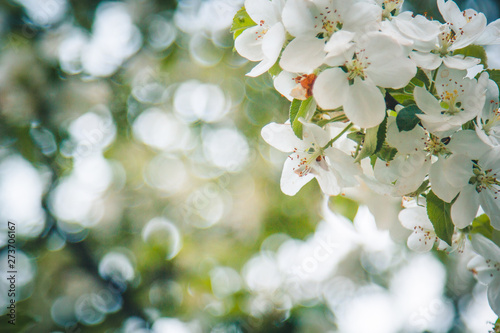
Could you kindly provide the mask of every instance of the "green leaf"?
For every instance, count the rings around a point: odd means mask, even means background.
[[[454,225],[451,218],[451,208],[452,204],[445,202],[439,198],[430,190],[426,198],[427,204],[427,214],[434,227],[437,236],[451,246],[452,244],[452,236],[454,232]]]
[[[382,160],[386,162],[389,162],[394,159],[394,158],[397,153],[398,152],[396,148],[391,147],[385,143],[384,143],[381,149],[376,154],[377,157]]]
[[[356,201],[341,195],[336,196],[331,196],[328,203],[329,208],[334,212],[338,213],[344,216],[353,222],[357,213],[359,206],[358,202]]]
[[[410,131],[420,122],[420,118],[417,117],[417,114],[422,114],[423,112],[414,104],[406,107],[400,110],[396,118],[396,123],[398,128],[400,132],[403,131]]]
[[[275,77],[282,72],[282,69],[279,64],[279,60],[277,60],[275,64],[268,70],[268,72],[273,78]]]
[[[301,122],[300,123],[299,118],[303,118],[307,120],[308,116],[310,112],[314,112],[316,109],[316,104],[313,98],[309,96],[309,98],[303,101],[302,102],[295,116],[293,122],[291,119],[292,127],[292,128],[296,136],[300,139],[302,139],[302,134],[303,126]]]
[[[493,233],[493,227],[491,226],[489,217],[485,214],[482,214],[474,219],[472,223],[472,226],[471,233],[479,233],[488,238],[488,239],[492,239]]]
[[[485,71],[489,74],[489,78],[494,81],[499,87],[500,85],[500,70],[496,69],[491,69],[493,70],[487,70]]]
[[[426,88],[428,89],[430,85],[430,80],[426,73],[422,70],[422,69],[418,68],[417,73],[415,77],[417,79],[421,82],[423,82]]]
[[[291,103],[289,113],[290,123],[294,124],[293,123],[296,117],[302,102],[302,101],[297,99],[293,99],[293,100]]]
[[[362,142],[365,136],[365,134],[364,133],[359,131],[354,131],[356,132],[352,132],[348,134],[347,133],[347,137],[352,140],[359,144]]]
[[[253,26],[257,25],[250,17],[246,11],[245,7],[242,7],[234,16],[230,31],[231,32],[233,33],[233,38],[235,39],[246,29]]]
[[[485,68],[489,67],[487,65],[487,55],[485,50],[482,46],[476,45],[470,45],[466,47],[461,49],[459,49],[454,51],[453,54],[454,55],[460,54],[465,56],[463,57],[467,57],[467,56],[481,59],[480,65],[481,63]]]
[[[407,101],[414,101],[413,97],[414,96],[410,94],[398,93],[393,93],[392,95],[393,97],[398,103],[403,104]]]
[[[370,128],[366,129],[366,134],[365,134],[362,148],[355,160],[355,162],[359,162],[363,159],[372,155],[379,151],[382,147],[385,140],[386,133],[387,127],[387,116],[382,123],[375,127]]]

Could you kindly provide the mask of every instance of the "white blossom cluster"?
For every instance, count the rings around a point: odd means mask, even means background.
[[[500,229],[500,127],[499,92],[500,71],[488,69],[484,46],[500,43],[500,19],[488,24],[484,14],[471,9],[461,10],[454,1],[436,0],[445,23],[401,9],[404,0],[245,0],[244,8],[235,15],[232,30],[235,34],[235,49],[241,56],[258,63],[247,75],[254,77],[269,72],[273,78],[276,90],[291,101],[290,120],[283,124],[271,123],[262,128],[262,136],[267,143],[284,152],[290,153],[284,164],[280,185],[285,194],[294,195],[311,179],[316,178],[323,193],[327,195],[339,195],[346,187],[354,187],[363,181],[376,192],[417,199],[399,214],[402,225],[414,231],[408,240],[408,246],[415,251],[429,251],[436,244],[449,250],[462,247],[469,235],[480,236],[473,223],[483,210],[489,218],[486,227],[497,233]],[[488,250],[473,248],[488,262],[489,272],[494,276],[490,303],[496,313],[500,314],[499,287],[500,278],[499,247],[487,238]],[[476,260],[470,268],[481,276],[482,263]]]

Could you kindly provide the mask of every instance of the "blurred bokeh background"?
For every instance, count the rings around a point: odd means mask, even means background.
[[[313,181],[293,198],[280,193],[279,179],[285,155],[264,144],[259,130],[270,121],[285,122],[290,103],[275,91],[270,76],[244,77],[252,65],[233,51],[233,41],[229,29],[235,12],[244,4],[242,0],[130,0],[126,1],[10,0],[0,2],[0,237],[2,278],[0,282],[0,314],[6,313],[8,283],[3,275],[7,270],[7,221],[16,222],[17,322],[13,329],[2,315],[1,332],[120,332],[124,333],[245,332],[488,332],[496,318],[488,306],[484,289],[465,268],[471,253],[445,255],[437,252],[419,255],[406,250],[406,232],[396,218],[402,203],[396,199],[377,196],[362,187],[326,201]],[[485,12],[491,22],[500,15],[497,1],[460,1],[462,8],[472,7]],[[435,1],[406,1],[406,8],[438,18]],[[490,67],[498,66],[498,50],[491,48]]]

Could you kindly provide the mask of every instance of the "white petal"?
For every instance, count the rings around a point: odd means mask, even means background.
[[[497,199],[499,193],[495,193],[491,190],[485,189],[479,193],[479,199],[481,206],[490,219],[490,222],[493,228],[500,231],[500,199]]]
[[[415,51],[410,53],[410,58],[420,67],[424,69],[433,70],[437,68],[441,65],[442,61],[442,59],[439,55],[431,53],[426,53]]]
[[[500,18],[489,24],[488,25],[482,34],[475,42],[475,44],[482,45],[490,45],[499,44],[500,42]]]
[[[467,156],[471,159],[476,160],[483,156],[490,148],[484,142],[480,140],[475,131],[471,130],[463,130],[458,132],[453,135],[449,144],[447,148],[455,154],[462,154]]]
[[[381,87],[398,89],[406,86],[415,75],[417,70],[415,63],[407,57],[386,57],[385,61],[378,63],[373,62],[366,70],[368,77],[377,85]]]
[[[414,153],[419,150],[423,150],[425,147],[425,143],[424,139],[426,135],[425,131],[420,126],[416,126],[415,128],[410,131],[399,131],[395,118],[391,117],[388,122],[386,140],[389,145],[397,149],[399,153]]]
[[[454,224],[457,228],[462,229],[466,227],[471,224],[477,213],[479,206],[479,198],[475,189],[475,185],[468,185],[460,192],[459,196],[453,205],[451,209],[451,214],[452,220]]]
[[[283,10],[282,17],[283,23],[286,29],[292,36],[307,35],[314,35],[314,27],[315,23],[313,17],[312,12],[314,4],[310,2],[308,2],[301,0],[288,0],[285,5]]]
[[[236,38],[235,43],[235,48],[238,53],[243,57],[248,59],[252,61],[259,61],[263,59],[264,55],[262,49],[262,39],[255,36],[261,31],[261,27],[255,26],[246,29],[241,35]]]
[[[302,118],[300,120],[303,125],[303,140],[314,143],[322,147],[326,145],[329,141],[331,139],[326,131],[316,124],[304,122]]]
[[[496,314],[498,316],[500,316],[500,276],[497,276],[488,287],[487,293],[489,305]]]
[[[293,98],[290,94],[293,89],[297,86],[297,83],[295,83],[294,78],[298,75],[286,71],[282,71],[274,80],[274,86],[277,91],[291,101],[293,100]]]
[[[331,195],[331,196],[340,194],[341,190],[339,186],[336,178],[334,174],[329,170],[325,170],[320,167],[315,169],[316,178],[321,189],[323,193],[327,195]]]
[[[284,124],[270,123],[262,128],[261,133],[262,138],[269,144],[275,148],[281,151],[286,152],[292,152],[296,148],[300,149],[304,145],[300,139],[295,136],[292,129],[290,124]]]
[[[487,260],[480,255],[477,255],[470,260],[467,265],[467,269],[473,271],[476,278],[479,282],[485,285],[490,284],[493,280],[494,276],[492,276],[492,268],[487,266],[490,265],[485,261]],[[475,248],[473,249],[478,252]],[[474,235],[472,237],[474,240]]]
[[[344,23],[343,28],[347,30],[356,32],[371,31],[378,30],[379,25],[378,25],[381,20],[382,14],[382,8],[375,3],[363,2],[360,2],[352,4],[347,11],[344,16]]]
[[[440,24],[435,21],[431,21],[420,14],[409,20],[398,18],[402,15],[398,15],[391,20],[393,21],[401,32],[407,36],[413,39],[418,39],[424,41],[429,41],[437,37],[440,32],[439,28]]]
[[[330,57],[337,56],[349,51],[353,46],[352,40],[354,39],[355,33],[349,31],[341,30],[332,35],[330,39],[325,46],[325,51],[329,53],[328,56]]]
[[[278,12],[279,8],[276,8],[271,1],[267,0],[245,0],[245,8],[247,12],[254,22],[258,24],[262,20],[268,25],[272,25],[279,21],[279,14]]]
[[[255,77],[264,73],[270,69],[276,62],[278,58],[281,51],[281,48],[285,40],[285,33],[283,25],[281,23],[277,23],[264,35],[262,43],[262,47],[264,58],[264,60],[252,69],[246,76]]]
[[[460,191],[461,189],[454,186],[448,182],[444,174],[449,171],[445,162],[443,158],[439,158],[437,162],[432,165],[429,175],[431,184],[432,191],[441,199],[446,202],[451,202]]]
[[[344,104],[346,98],[348,87],[348,78],[346,73],[340,68],[332,68],[324,71],[319,74],[313,86],[313,95],[318,105],[324,110],[334,109]]]
[[[430,238],[432,239],[427,238],[424,233],[417,232],[413,232],[408,238],[407,244],[410,249],[416,252],[427,252],[431,250],[436,240],[435,238]]]
[[[416,86],[414,90],[414,95],[415,101],[417,105],[425,114],[430,115],[441,115],[441,111],[444,109],[440,105],[439,101],[429,92],[425,88]]]
[[[382,122],[385,117],[386,111],[386,107],[384,97],[381,92],[374,83],[368,80],[362,80],[359,78],[355,78],[353,85],[348,87],[348,92],[346,100],[344,104],[344,112],[349,119],[357,125],[364,128],[368,128],[376,126]]]
[[[500,248],[492,241],[481,234],[477,233],[471,235],[471,241],[474,251],[476,252],[486,259],[491,260],[495,262],[500,262]]]
[[[406,228],[413,231],[415,230],[415,227],[421,227],[425,230],[434,230],[433,226],[427,215],[425,207],[413,207],[411,208],[407,208],[403,210],[399,213],[398,217],[402,225]]]
[[[473,164],[470,157],[460,154],[453,154],[449,157],[444,159],[443,164],[444,168],[442,176],[444,176],[449,184],[451,184],[455,187],[460,188],[464,187],[468,184],[470,179],[473,175]]]
[[[280,186],[283,193],[287,195],[292,196],[296,194],[304,185],[314,178],[313,174],[309,173],[306,175],[301,177],[295,173],[293,169],[297,166],[297,163],[289,157],[287,157],[286,161],[285,161],[280,182]]]
[[[322,64],[323,64],[326,54],[324,50],[324,41],[313,36],[300,36],[297,37],[289,43],[283,52],[280,62],[280,66],[287,71],[299,73],[307,73],[311,72]]]
[[[454,1],[449,0],[445,2],[445,0],[438,0],[437,2],[439,10],[446,22],[449,22],[457,25],[462,26],[466,23],[466,21],[460,9]]]
[[[447,67],[457,69],[463,70],[471,68],[479,64],[481,60],[477,58],[469,57],[465,57],[462,55],[457,55],[453,56],[447,56],[443,58],[443,62]]]

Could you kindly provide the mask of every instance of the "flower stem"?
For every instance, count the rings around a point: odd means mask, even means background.
[[[436,71],[434,71],[432,80],[431,85],[429,91],[433,94],[434,94],[435,86],[435,82],[437,77],[438,69],[438,68],[434,70]]]
[[[327,143],[322,149],[326,149],[330,146],[346,132],[353,126],[353,123],[349,123],[341,132]]]

